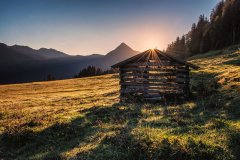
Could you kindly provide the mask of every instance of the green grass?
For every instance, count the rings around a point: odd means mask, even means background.
[[[119,103],[119,88],[118,75],[109,75],[87,78],[57,81],[31,83],[12,85],[0,85],[0,158],[7,159],[193,159],[240,159],[240,84],[239,80],[240,76],[240,67],[237,62],[240,58],[240,51],[229,49],[224,49],[226,50],[210,52],[200,56],[192,57],[189,61],[200,66],[200,70],[191,72],[192,79],[191,84],[192,96],[191,100],[182,104],[155,104],[139,103],[131,104]]]

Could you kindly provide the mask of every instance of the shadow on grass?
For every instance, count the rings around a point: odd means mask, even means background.
[[[233,156],[233,159],[239,160],[240,158],[240,151],[239,153],[240,149],[240,130],[235,130],[237,129],[231,128],[229,126],[228,131],[228,136],[227,145],[230,151]]]
[[[8,128],[6,132],[1,135],[1,139],[2,151],[6,158],[11,158],[28,159],[32,158],[33,159],[40,157],[46,159],[57,159],[60,157],[60,153],[68,150],[77,146],[80,141],[85,139],[88,136],[90,136],[97,132],[98,128],[89,123],[85,122],[83,118],[78,118],[68,123],[58,123],[48,128],[47,128],[40,132],[34,132],[27,126],[19,126],[12,128]]]
[[[221,115],[222,110],[218,110],[218,108],[210,108],[206,109],[202,103],[200,103],[193,107],[192,108],[185,104],[175,106],[170,108],[166,107],[163,108],[163,113],[160,119],[155,120],[146,122],[143,123],[144,126],[148,126],[152,128],[166,129],[170,129],[169,133],[174,135],[189,134],[200,135],[204,133],[209,129],[220,129],[224,127],[225,127],[225,123],[219,120],[223,118]]]
[[[163,138],[158,142],[153,141],[145,134],[137,136],[131,132],[138,126],[140,121],[143,117],[142,109],[151,109],[142,104],[127,105],[118,103],[111,106],[98,106],[78,111],[86,116],[74,119],[70,123],[56,124],[40,132],[33,132],[27,128],[23,129],[9,130],[1,135],[1,144],[2,158],[15,159],[67,159],[61,154],[73,149],[81,144],[88,144],[89,140],[95,142],[91,137],[101,138],[96,134],[101,133],[105,134],[96,146],[86,151],[80,152],[72,158],[81,159],[223,159],[221,158],[230,159],[228,153],[221,147],[206,144],[201,141],[197,141],[190,138],[186,140],[186,144],[182,144],[177,138],[173,141],[167,138]],[[162,111],[163,119],[167,119],[167,122],[152,123],[152,125],[146,124],[152,128],[165,128],[173,130],[169,133],[175,135],[188,134],[196,134],[201,135],[201,126],[205,126],[210,121],[209,127],[215,128],[220,130],[224,129],[228,131],[227,146],[231,153],[232,157],[239,158],[238,148],[240,147],[239,140],[240,136],[236,129],[233,129],[220,120],[218,116],[214,116],[215,112],[203,108],[195,107],[191,109],[185,107],[173,108],[165,106]],[[101,127],[105,125],[112,125],[107,128]],[[106,134],[112,132],[115,134]],[[143,128],[145,124],[141,124]]]
[[[143,133],[139,136],[133,135],[133,131],[139,124],[143,117],[142,109],[152,110],[151,105],[149,109],[143,104],[125,104],[117,103],[110,106],[95,106],[88,109],[79,110],[79,117],[74,119],[68,123],[58,123],[39,132],[33,132],[31,128],[38,124],[31,123],[24,126],[19,126],[7,128],[5,132],[0,137],[0,158],[17,159],[65,159],[63,153],[71,150],[82,145],[88,144],[90,141],[95,143],[93,137],[100,138],[98,133],[102,133],[102,138],[97,143],[96,147],[83,151],[78,152],[77,156],[72,158],[81,159],[224,159],[239,159],[240,137],[238,130],[232,128],[223,121],[222,111],[225,111],[225,115],[231,118],[232,114],[236,113],[237,109],[227,111],[222,105],[224,96],[216,92],[216,87],[213,91],[203,92],[195,91],[202,94],[200,99],[195,98],[196,106],[192,107],[181,104],[176,107],[163,106],[160,120],[147,122],[143,122],[142,127],[148,126],[152,129],[156,128],[161,129],[168,129],[170,135],[178,136],[185,134],[192,134],[200,136],[208,129],[216,129],[220,132],[225,130],[224,134],[227,134],[227,146],[231,155],[225,151],[223,147],[206,144],[201,141],[197,141],[190,138],[186,140],[186,144],[182,144],[179,140],[171,140],[168,138],[163,138],[158,142],[156,142]],[[196,74],[194,78],[196,84],[208,84]],[[206,73],[206,80],[211,77],[215,76]],[[159,111],[153,114],[159,115]],[[112,131],[114,134],[107,134]],[[237,121],[240,117],[235,117]],[[155,106],[157,109],[159,106]],[[106,124],[108,127],[104,127]]]
[[[33,132],[29,126],[19,126],[8,128],[6,130],[0,137],[0,143],[1,145],[0,150],[3,154],[2,153],[3,157],[12,159],[17,158],[27,159],[31,158],[56,159],[62,158],[61,153],[68,151],[74,148],[96,134],[101,130],[105,130],[100,125],[109,123],[112,125],[116,124],[120,125],[127,122],[129,128],[134,128],[138,121],[141,116],[141,110],[140,112],[141,105],[135,105],[131,107],[123,108],[121,104],[117,103],[111,106],[97,106],[87,109],[79,111],[82,114],[86,115],[83,117],[77,118],[68,123],[55,124],[51,127],[47,128],[40,132]]]
[[[231,65],[240,66],[240,58],[238,59],[236,59],[225,62],[222,64]]]

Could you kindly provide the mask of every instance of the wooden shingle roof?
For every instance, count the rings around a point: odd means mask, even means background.
[[[138,61],[141,59],[143,59],[153,55],[154,53],[154,56],[160,56],[160,55],[170,60],[171,61],[191,67],[191,68],[196,70],[200,68],[200,67],[197,66],[193,64],[180,59],[168,54],[168,53],[163,52],[157,49],[151,50],[153,49],[148,49],[150,50],[147,50],[132,57],[118,63],[111,66],[113,68],[120,68],[120,67],[133,62]]]

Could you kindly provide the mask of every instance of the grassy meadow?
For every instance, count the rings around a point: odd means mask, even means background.
[[[214,51],[188,59],[193,63],[200,66],[200,70],[191,72],[191,99],[185,103],[179,104],[172,103],[166,104],[133,103],[131,104],[119,103],[119,88],[118,75],[108,75],[86,78],[56,81],[31,83],[11,85],[0,85],[0,159],[98,159],[183,159],[240,159],[240,51],[236,46],[222,50]]]

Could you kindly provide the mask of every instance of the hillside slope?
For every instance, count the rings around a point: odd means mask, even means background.
[[[20,83],[27,82],[42,81],[46,79],[50,73],[55,79],[64,79],[71,78],[78,73],[81,69],[90,65],[96,66],[102,68],[103,70],[108,69],[114,64],[125,59],[133,56],[139,53],[128,46],[124,43],[122,43],[117,47],[105,55],[94,54],[86,56],[72,56],[53,49],[47,49],[43,48],[36,50],[26,46],[17,46],[19,45],[12,46],[8,46],[4,44],[0,43],[0,73],[1,77],[0,80],[0,84]]]
[[[82,159],[240,159],[240,84],[239,80],[240,76],[240,52],[235,48],[211,52],[200,56],[192,57],[191,62],[200,66],[201,70],[192,72],[191,88],[193,93],[191,101],[181,104],[172,104],[168,105],[158,104],[122,104],[118,102],[119,91],[118,79],[118,75],[108,75],[96,77],[68,80],[45,82],[29,83],[18,85],[6,85],[0,86],[0,130],[1,134],[0,139],[0,158],[16,159],[67,159],[71,158]]]

